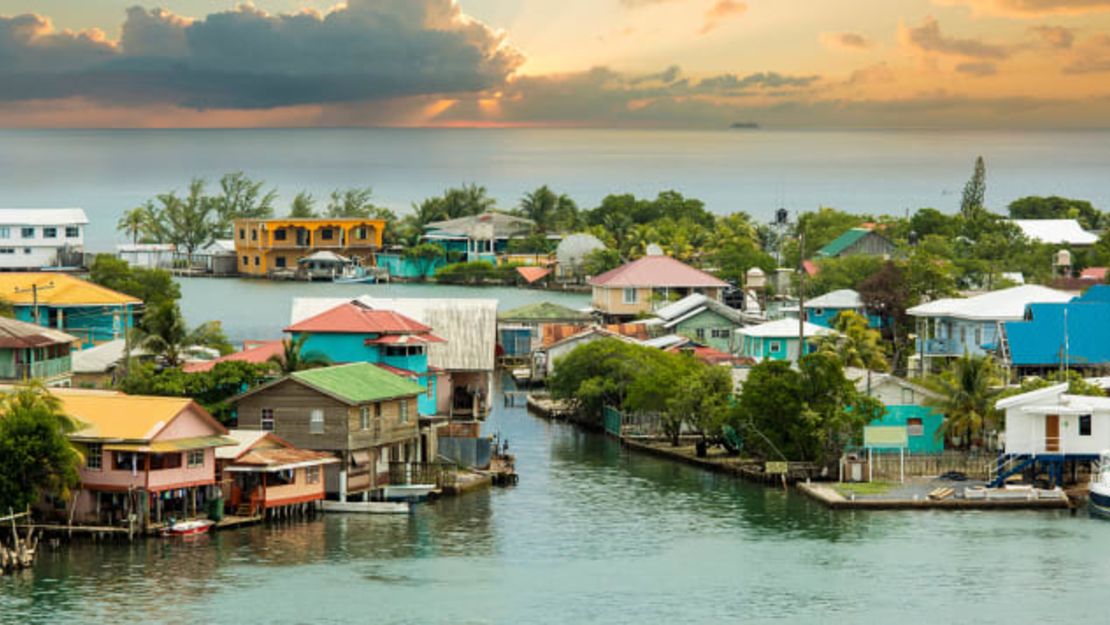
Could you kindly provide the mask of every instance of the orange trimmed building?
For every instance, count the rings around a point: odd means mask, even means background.
[[[237,441],[238,445],[217,448],[218,476],[232,512],[240,516],[254,516],[271,513],[274,509],[301,507],[314,507],[325,498],[324,469],[326,465],[340,463],[339,459],[327,452],[299,449],[271,432],[256,430],[230,430],[228,436]]]
[[[234,221],[234,239],[238,272],[245,275],[266,276],[275,272],[296,271],[300,260],[320,251],[328,251],[351,259],[364,266],[375,265],[375,255],[382,246],[385,221],[380,219],[347,218],[277,218],[273,219],[242,219]]]

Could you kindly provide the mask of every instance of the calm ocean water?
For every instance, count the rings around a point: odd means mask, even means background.
[[[183,189],[193,175],[214,179],[228,171],[242,170],[279,188],[282,208],[302,188],[322,199],[334,187],[373,186],[378,202],[400,211],[450,186],[472,181],[486,186],[503,208],[514,207],[522,193],[545,183],[574,197],[583,208],[593,206],[607,193],[630,192],[646,196],[671,188],[704,200],[712,211],[743,210],[765,219],[780,205],[798,211],[827,205],[853,211],[899,214],[925,205],[954,211],[976,155],[984,155],[988,166],[988,205],[1002,210],[1012,199],[1031,194],[1057,194],[1089,199],[1102,208],[1110,208],[1110,131],[788,131],[772,130],[703,132],[624,130],[289,129],[285,130],[0,130],[0,207],[80,206],[90,216],[89,249],[109,250],[119,238],[114,227],[121,212],[166,189]]]

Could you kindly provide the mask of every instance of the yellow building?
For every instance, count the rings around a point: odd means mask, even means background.
[[[380,219],[346,218],[279,218],[275,219],[243,219],[234,221],[234,238],[239,274],[264,276],[276,271],[297,271],[299,260],[319,251],[329,251],[355,260],[365,266],[374,265],[374,253],[381,248],[385,221]]]

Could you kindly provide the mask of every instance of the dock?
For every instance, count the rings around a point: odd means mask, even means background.
[[[805,495],[831,509],[846,510],[884,510],[929,509],[964,510],[1039,509],[1069,509],[1071,505],[1066,493],[1060,490],[1023,489],[1019,490],[989,489],[981,496],[975,495],[969,496],[966,491],[957,496],[955,492],[939,497],[926,496],[917,498],[874,496],[846,497],[830,483],[800,482],[796,487]]]
[[[697,456],[695,445],[687,441],[675,448],[670,442],[654,439],[640,439],[624,436],[619,439],[622,446],[629,449],[681,462],[713,472],[732,475],[748,481],[770,485],[793,484],[814,476],[819,469],[813,463],[801,462],[788,462],[786,473],[767,473],[766,463],[739,456],[730,456],[722,452],[711,453],[704,457]]]

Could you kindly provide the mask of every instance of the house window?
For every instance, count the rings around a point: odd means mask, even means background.
[[[1093,415],[1087,414],[1079,416],[1079,436],[1091,436],[1092,416]]]
[[[324,411],[321,409],[313,409],[310,414],[309,432],[312,434],[320,434],[324,433]]]
[[[10,233],[10,227],[6,226],[0,228],[0,237],[5,239],[10,238],[11,234]]]
[[[187,462],[188,468],[199,468],[204,466],[205,462],[205,452],[202,448],[197,450],[190,450],[188,453],[188,458]]]
[[[48,239],[52,239],[57,238],[57,227],[43,227],[43,238]]]
[[[78,238],[80,235],[80,230],[79,226],[66,226],[65,230],[65,234],[66,238]],[[0,230],[0,235],[5,236],[8,236],[3,234],[2,230]]]
[[[375,419],[381,419],[382,415],[382,404],[380,403],[376,403],[375,406]]]
[[[434,382],[433,378],[429,377],[426,381],[426,395],[428,399],[432,399],[434,396]]]
[[[356,231],[356,235],[358,239],[368,239],[368,229],[364,226],[359,226]]]
[[[823,308],[817,308],[813,309],[813,315],[817,317],[823,317],[825,313],[825,312]]]
[[[256,230],[252,230],[251,233],[251,238],[252,242],[257,240],[258,231]]]
[[[370,420],[369,407],[364,406],[360,408],[360,413],[359,420],[361,430],[365,430],[369,429],[370,424]]]
[[[150,469],[154,470],[177,469],[181,467],[182,463],[182,454],[178,453],[170,454],[153,454],[149,456]]]
[[[975,330],[975,345],[982,345],[983,342],[982,337],[982,328],[978,326]]]
[[[275,266],[278,268],[285,268],[287,260],[285,257],[278,256],[275,260]]]
[[[260,258],[259,256],[255,256],[254,259],[254,265],[257,266],[255,267],[260,266]]]
[[[330,240],[333,238],[333,234],[332,229],[328,228],[320,229],[321,240]]]
[[[33,227],[22,227],[21,230],[21,237],[24,239],[30,239],[34,238],[35,230]]]
[[[773,354],[779,353],[781,349],[781,345],[779,341],[772,341],[769,345],[769,352]]]
[[[320,475],[321,471],[319,466],[312,466],[306,468],[306,484],[316,484],[320,482]]]
[[[274,414],[273,409],[269,408],[263,408],[261,411],[261,429],[265,431],[274,431],[275,427]]]
[[[960,327],[959,340],[961,344],[966,344],[967,339],[966,332],[966,327]]]
[[[285,241],[287,238],[287,231],[284,229],[278,229],[273,232],[273,236],[275,240],[280,241]]]
[[[924,430],[923,422],[921,418],[907,418],[907,436],[923,436]]]
[[[402,400],[399,404],[400,423],[407,423],[409,418],[409,402],[406,400]]]
[[[249,265],[249,257],[247,256],[243,256],[242,259],[242,264],[245,266]]]
[[[727,328],[715,328],[711,330],[711,334],[712,338],[726,339],[730,338],[731,334],[731,330]]]
[[[86,452],[86,468],[90,470],[100,471],[102,468],[102,446],[99,444],[88,444]]]
[[[695,331],[696,338],[699,340],[704,340],[705,338],[705,329],[703,328],[697,328]]]
[[[32,253],[32,252],[31,248],[23,248],[23,251],[25,255],[28,255]]]
[[[10,248],[0,248],[0,254],[14,254],[16,249],[8,247]]]
[[[637,303],[637,298],[638,294],[637,289],[633,288],[624,288],[623,291],[623,304],[633,304]]]
[[[904,405],[911,405],[915,403],[915,395],[913,389],[903,388],[901,391],[901,400]]]
[[[241,228],[239,230],[239,238],[242,240],[246,238],[245,229]]]

